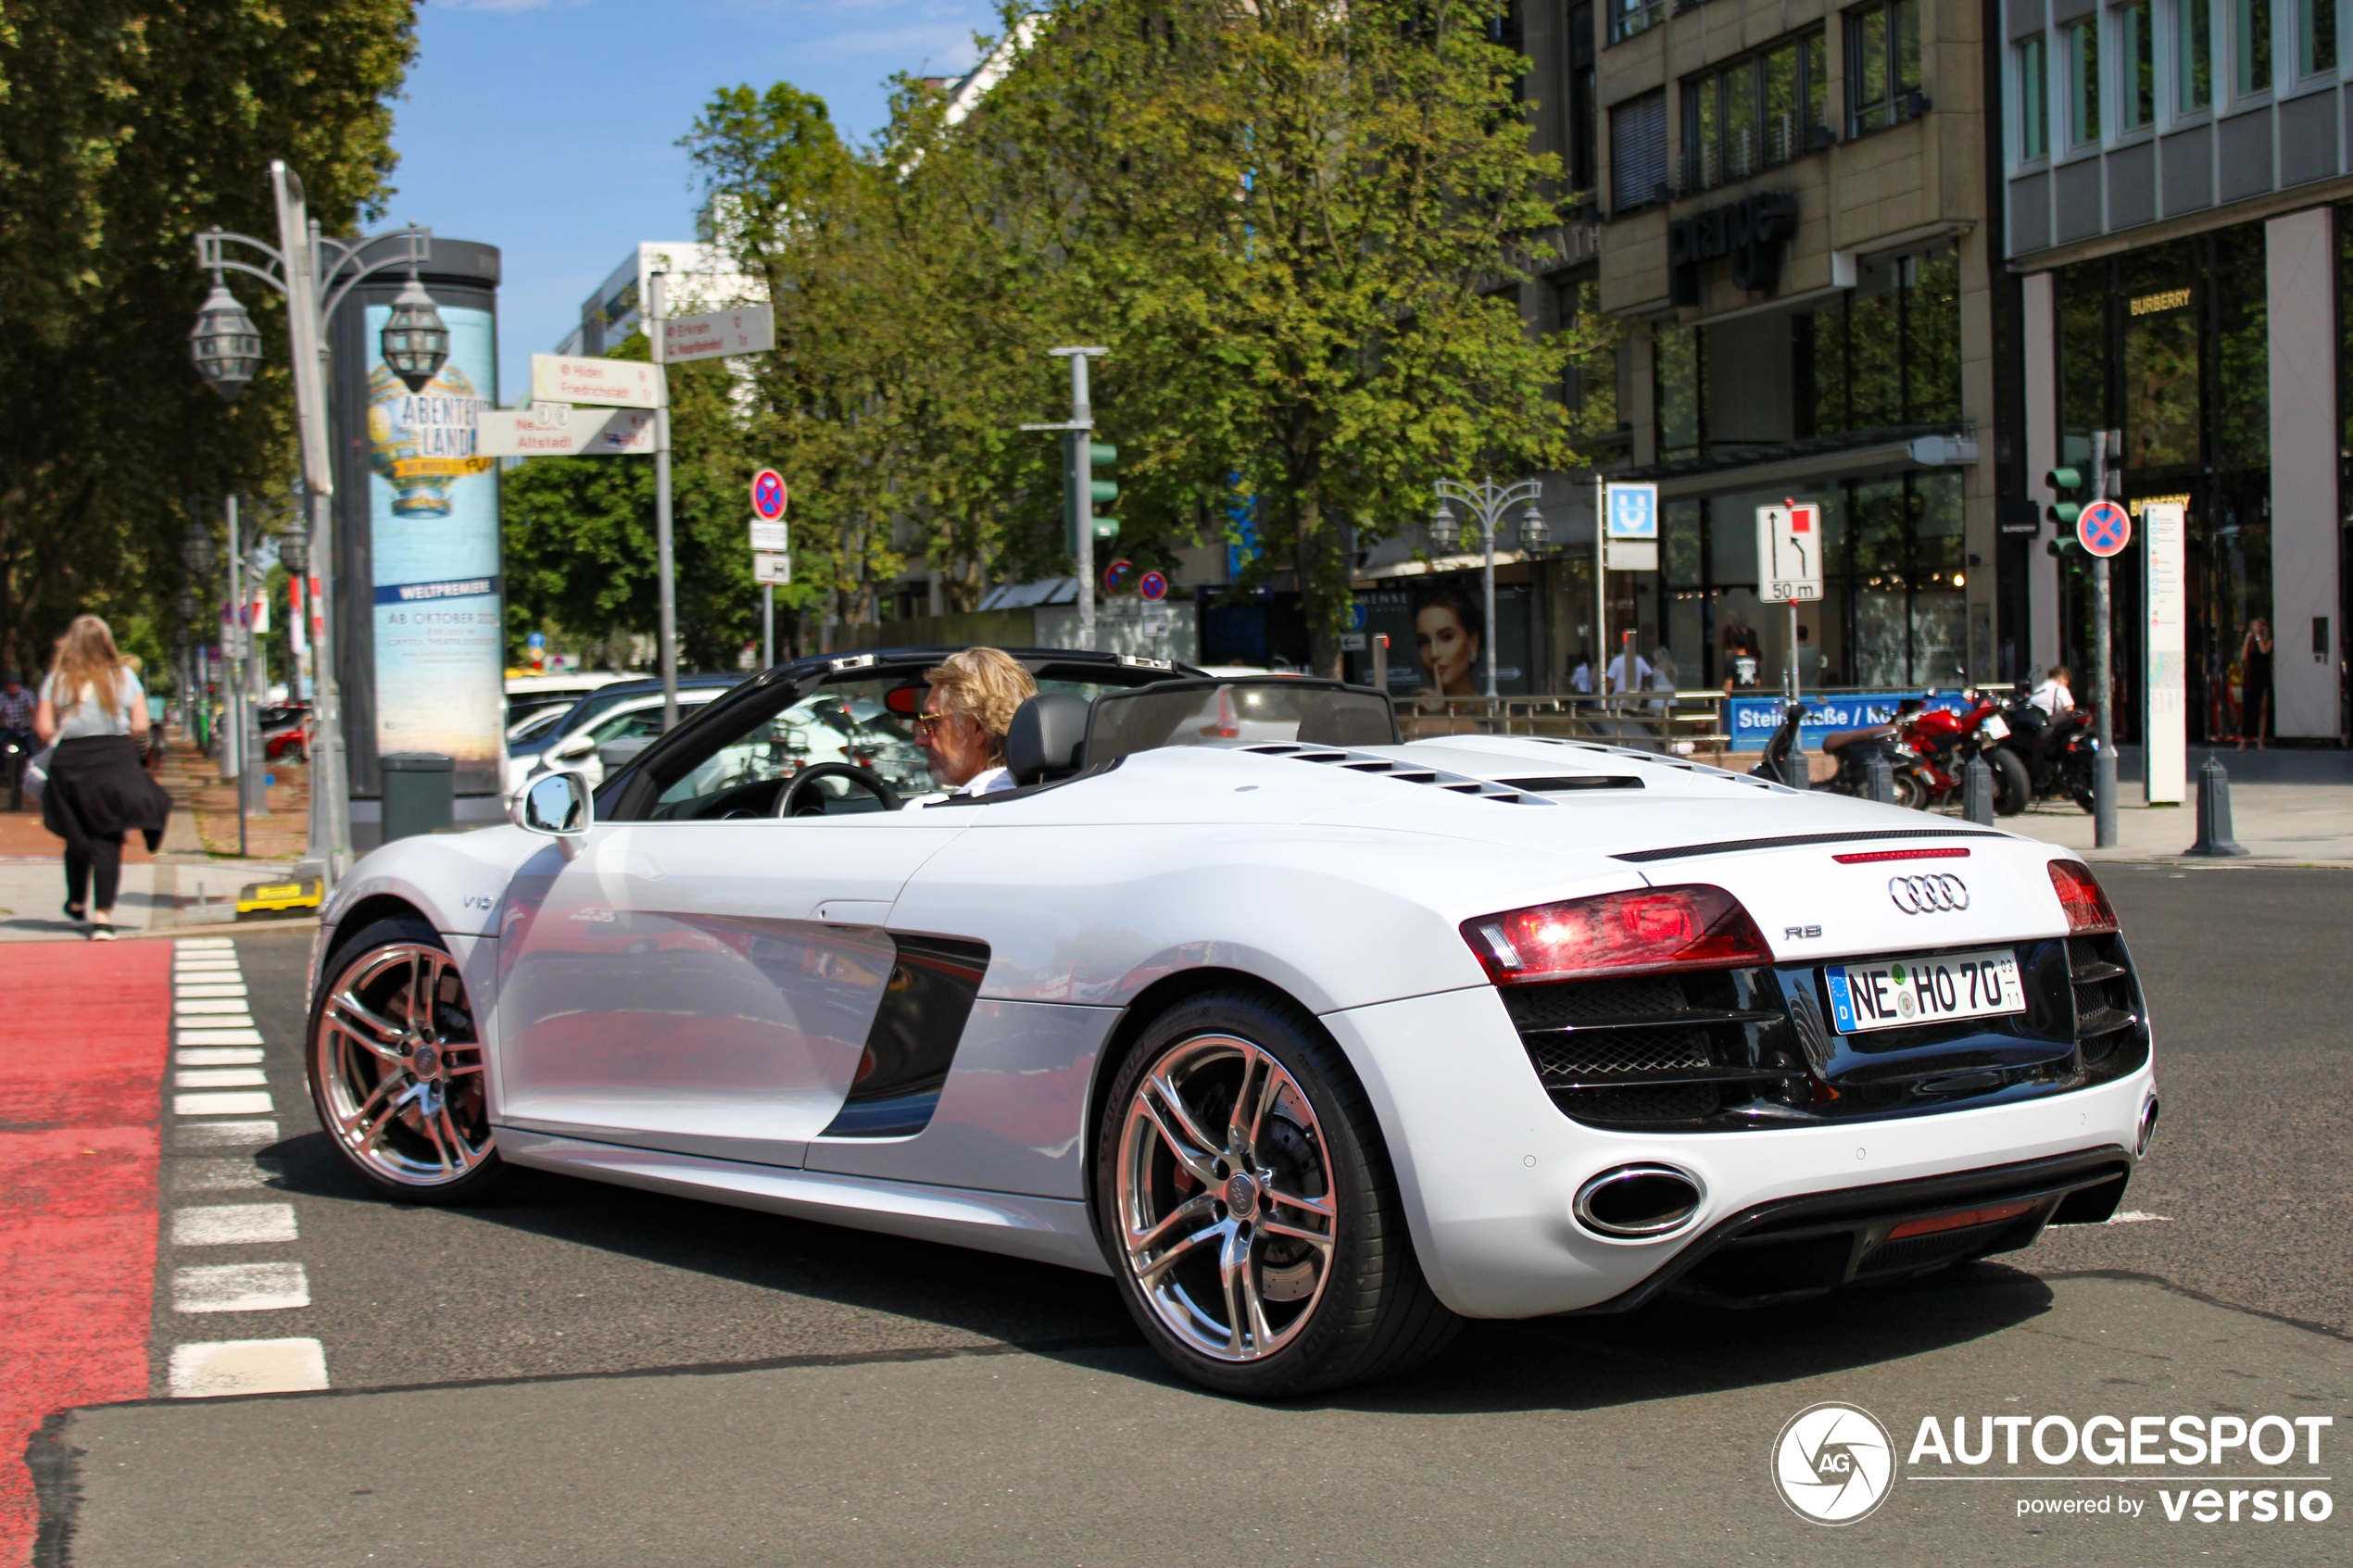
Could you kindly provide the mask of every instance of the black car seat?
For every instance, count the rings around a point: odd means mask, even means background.
[[[1013,715],[1005,741],[1006,765],[1017,785],[1028,785],[1070,777],[1083,765],[1083,755],[1092,706],[1088,699],[1071,692],[1042,693],[1025,701]]]

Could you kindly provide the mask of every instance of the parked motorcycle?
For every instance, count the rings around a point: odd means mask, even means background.
[[[2020,759],[2003,744],[2013,733],[1999,701],[1989,693],[1963,693],[1972,705],[1966,709],[1923,708],[1899,721],[1901,743],[1916,755],[1931,808],[1964,797],[1968,764],[1982,758],[1994,774],[1994,812],[2008,817],[2024,811],[2034,797],[2031,773]]]
[[[1916,758],[1895,744],[1896,723],[1831,734],[1824,738],[1822,750],[1836,759],[1839,768],[1833,777],[1816,786],[1804,779],[1806,764],[1796,744],[1806,711],[1804,703],[1787,703],[1781,722],[1767,744],[1763,759],[1750,770],[1751,774],[1802,788],[1814,788],[1860,798],[1871,797],[1869,765],[1874,759],[1885,759],[1891,768],[1894,803],[1917,809],[1926,805],[1926,786]]]
[[[2024,770],[2033,798],[2070,798],[2087,813],[2094,809],[2093,784],[2097,748],[2095,713],[2087,708],[2077,708],[2056,717],[2019,695],[2002,708],[2002,716],[2010,733],[1997,743],[1999,750]]]

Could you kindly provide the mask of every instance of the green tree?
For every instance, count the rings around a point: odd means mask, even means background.
[[[38,664],[71,613],[84,608],[168,628],[182,576],[177,546],[186,523],[182,494],[277,493],[294,471],[290,392],[280,302],[257,285],[239,291],[264,327],[269,365],[234,407],[223,407],[189,367],[185,334],[208,283],[195,270],[193,235],[212,224],[274,236],[267,163],[283,157],[303,175],[314,215],[333,233],[380,211],[392,165],[390,107],[413,53],[413,0],[9,0],[0,11],[0,295],[9,305],[0,315],[0,663]]]

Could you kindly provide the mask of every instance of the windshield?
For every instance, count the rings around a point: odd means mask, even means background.
[[[1095,705],[1084,756],[1090,768],[1140,751],[1174,746],[1225,744],[1290,743],[1327,746],[1385,746],[1398,743],[1389,699],[1377,691],[1297,678],[1169,682],[1130,691],[1106,693]]]
[[[543,709],[523,719],[510,731],[508,737],[510,748],[516,743],[528,741],[535,738],[543,740],[553,734],[554,728],[568,711],[568,705]]]

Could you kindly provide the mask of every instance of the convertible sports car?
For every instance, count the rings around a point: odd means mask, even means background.
[[[335,891],[314,948],[308,1058],[317,1110],[346,1159],[406,1202],[474,1200],[519,1165],[1013,1254],[1115,1276],[1144,1336],[1189,1377],[1243,1397],[1288,1395],[1397,1371],[1439,1349],[1464,1318],[1624,1311],[1669,1292],[1735,1306],[1907,1276],[2031,1243],[2045,1224],[2099,1222],[2114,1211],[2158,1118],[2146,1010],[2112,909],[2090,871],[2060,851],[2004,833],[1590,741],[1464,734],[1401,744],[1384,695],[1313,678],[1219,678],[1133,658],[1013,649],[1040,683],[1007,746],[1018,788],[981,797],[928,795],[911,726],[936,649],[802,659],[747,680],[589,792],[574,773],[541,777],[515,803],[516,826],[403,840],[370,855]]]

